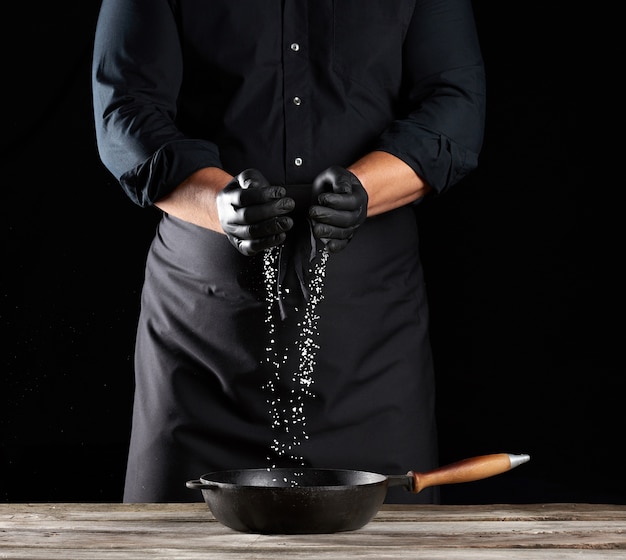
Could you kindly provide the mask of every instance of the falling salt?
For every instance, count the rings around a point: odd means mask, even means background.
[[[327,262],[329,254],[325,247],[320,252],[320,257],[310,272],[309,291],[310,295],[305,306],[302,322],[298,323],[299,331],[295,344],[299,358],[296,371],[291,374],[288,403],[275,393],[286,370],[288,351],[280,356],[276,346],[275,308],[282,296],[282,288],[278,280],[278,265],[280,254],[280,248],[274,247],[264,252],[263,270],[266,293],[266,312],[265,319],[268,329],[268,345],[266,351],[265,363],[270,367],[272,377],[263,388],[270,392],[267,402],[270,407],[271,427],[283,434],[275,436],[269,450],[279,458],[287,458],[291,461],[304,466],[304,458],[296,451],[307,438],[305,406],[307,400],[316,396],[310,389],[314,382],[314,372],[319,345],[315,342],[319,317],[316,313],[317,305],[323,300],[323,289]],[[271,465],[268,470],[277,467],[268,456]],[[285,481],[297,486],[297,480]],[[298,473],[294,471],[293,476],[297,478]]]

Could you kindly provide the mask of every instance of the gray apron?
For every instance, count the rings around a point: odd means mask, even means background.
[[[148,254],[136,343],[135,366],[136,383],[132,429],[124,497],[124,502],[173,502],[202,501],[201,493],[186,488],[185,482],[215,470],[284,466],[296,460],[305,466],[367,470],[385,474],[403,474],[410,470],[424,471],[437,466],[434,377],[428,335],[428,308],[418,249],[418,233],[413,209],[406,207],[366,220],[344,251],[328,256],[321,299],[316,305],[315,362],[308,397],[302,400],[304,419],[288,433],[273,425],[273,398],[287,399],[294,388],[292,378],[302,351],[296,344],[302,325],[311,277],[305,270],[309,252],[306,220],[300,219],[280,257],[280,298],[269,304],[264,277],[264,255],[245,257],[235,250],[225,236],[164,214]],[[416,495],[394,487],[387,494],[387,502],[437,502],[438,488],[429,488]],[[300,436],[292,456],[276,454],[273,442],[284,442],[295,434]],[[286,359],[278,377],[268,358],[268,348]],[[268,310],[271,306],[275,331],[269,341]]]

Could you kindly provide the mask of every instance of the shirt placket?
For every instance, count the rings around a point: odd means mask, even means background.
[[[284,9],[283,59],[284,77],[284,94],[283,98],[285,121],[286,178],[287,184],[293,184],[310,182],[312,173],[311,101],[309,59],[308,16],[308,2],[300,0],[285,0]]]

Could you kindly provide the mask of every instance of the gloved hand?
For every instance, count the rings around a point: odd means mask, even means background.
[[[312,191],[314,200],[319,204],[310,206],[309,215],[313,225],[313,235],[324,243],[330,252],[335,253],[345,248],[354,235],[357,229],[365,220],[367,216],[368,195],[358,178],[351,172],[339,166],[331,166],[317,176],[313,183]]]
[[[286,232],[293,227],[293,219],[285,215],[294,209],[296,201],[286,196],[285,187],[270,185],[266,178],[256,169],[247,169],[234,177],[218,195],[216,200],[219,219],[222,227],[232,245],[244,255],[249,256],[285,242]]]

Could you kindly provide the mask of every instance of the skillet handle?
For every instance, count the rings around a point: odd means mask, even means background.
[[[466,459],[425,472],[419,472],[409,471],[408,476],[413,477],[413,484],[412,493],[418,493],[428,487],[438,485],[469,482],[486,478],[508,471],[530,460],[530,455],[516,455],[504,453],[478,456]]]
[[[194,489],[204,490],[207,489],[215,488],[216,484],[210,484],[202,482],[200,479],[196,479],[192,480],[188,480],[186,483],[187,488]]]

